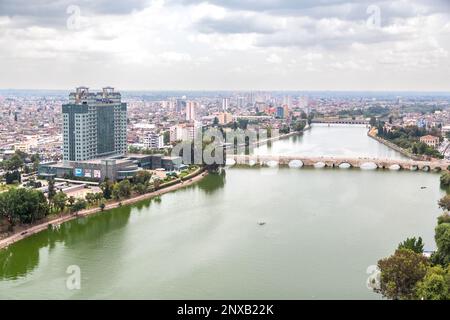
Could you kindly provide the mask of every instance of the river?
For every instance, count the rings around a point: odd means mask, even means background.
[[[434,229],[439,211],[437,201],[444,193],[439,187],[439,174],[421,172],[348,169],[281,168],[277,170],[265,168],[229,168],[220,175],[209,175],[199,183],[162,196],[160,202],[151,200],[129,207],[124,207],[65,223],[58,229],[41,232],[0,251],[0,298],[109,299],[113,298],[164,299],[381,299],[366,287],[367,269],[380,258],[392,253],[399,242],[410,236],[423,236],[427,249],[434,249]],[[262,147],[254,152],[267,153],[281,151],[302,154],[307,151],[315,155],[357,156],[403,157],[366,136],[366,128],[315,126],[301,137],[294,137]],[[78,266],[81,273],[81,290],[69,290],[66,285],[68,266]]]

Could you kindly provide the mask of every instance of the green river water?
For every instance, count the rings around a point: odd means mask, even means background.
[[[0,251],[0,299],[38,298],[71,299],[108,299],[112,298],[165,299],[381,299],[366,287],[367,269],[380,258],[392,253],[399,242],[410,236],[423,236],[428,251],[434,249],[434,229],[439,211],[437,201],[444,193],[439,187],[439,174],[421,172],[345,169],[281,168],[277,170],[265,168],[228,168],[221,174],[208,176],[199,183],[162,196],[160,202],[150,200],[65,223],[57,229],[41,232]],[[302,136],[272,143],[255,151],[260,153],[359,156],[403,158],[402,156],[366,136],[365,127],[316,126]],[[68,276],[67,267],[77,265],[81,273],[81,289],[70,291],[66,285]]]

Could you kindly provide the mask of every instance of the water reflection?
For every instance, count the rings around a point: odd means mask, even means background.
[[[226,170],[220,170],[220,172],[218,173],[211,173],[209,174],[203,179],[198,183],[195,185],[197,186],[203,191],[207,194],[212,194],[216,192],[220,189],[224,188],[225,184],[226,172]]]
[[[47,247],[50,253],[56,247],[57,243],[61,243],[67,247],[72,247],[83,241],[96,241],[101,237],[113,231],[124,227],[128,222],[132,207],[124,207],[87,217],[82,217],[31,236],[25,240],[13,244],[4,250],[0,250],[0,279],[16,279],[21,277],[32,271],[39,264],[40,252],[41,249]],[[144,202],[140,204],[140,206],[150,205]]]

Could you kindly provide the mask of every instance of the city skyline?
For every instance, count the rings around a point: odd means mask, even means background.
[[[0,3],[0,67],[4,76],[0,80],[0,88],[23,89],[56,89],[67,90],[80,84],[98,88],[107,83],[124,91],[135,90],[245,90],[352,91],[407,91],[444,92],[450,90],[448,81],[450,40],[449,3],[443,0],[383,1],[351,1],[345,0],[319,1],[317,5],[310,1],[213,1],[205,2],[181,0],[163,1],[138,1],[116,4],[106,2],[70,1],[47,2],[37,1],[32,5],[7,0]]]

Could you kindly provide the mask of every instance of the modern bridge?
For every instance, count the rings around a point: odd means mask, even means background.
[[[287,165],[291,167],[298,167],[307,166],[319,168],[328,167],[350,168],[351,167],[367,169],[373,169],[410,170],[435,171],[448,170],[450,165],[450,161],[444,160],[421,161],[417,160],[382,159],[378,158],[350,157],[318,157],[287,155],[227,155],[227,164],[232,165],[237,164],[254,165],[256,164],[270,166],[283,165]]]

